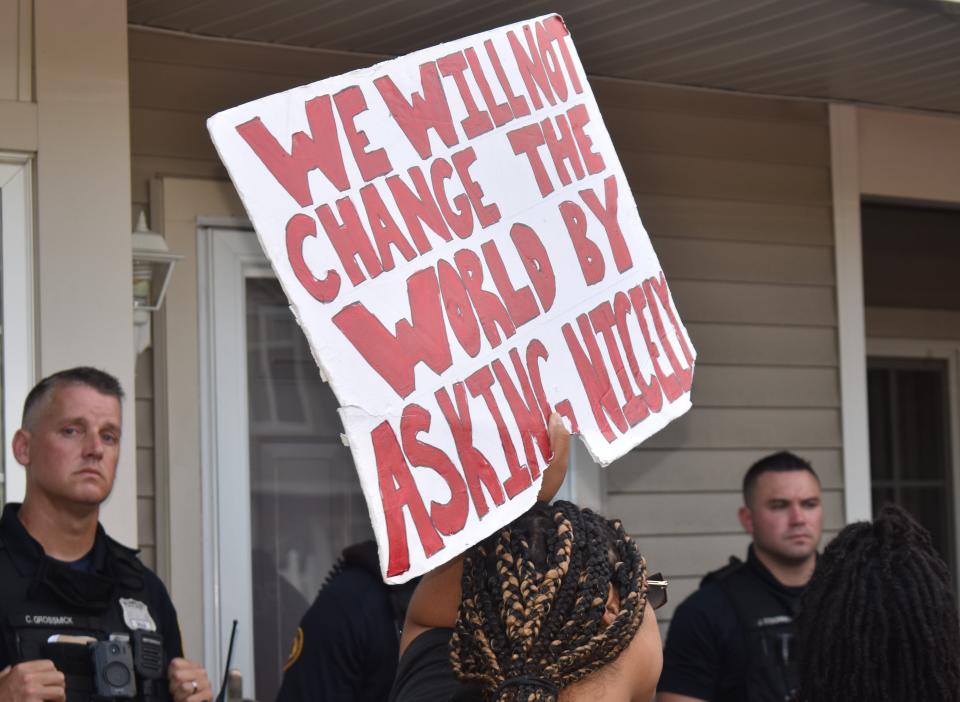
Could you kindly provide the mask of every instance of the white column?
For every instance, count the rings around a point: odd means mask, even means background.
[[[118,376],[128,395],[123,414],[124,432],[117,483],[101,517],[109,533],[128,545],[137,545],[133,330],[132,321],[130,143],[126,4],[124,0],[74,3],[54,0],[36,0],[34,8],[35,97],[38,107],[37,201],[38,209],[36,258],[37,264],[39,372],[41,376],[75,365],[93,365]]]
[[[832,104],[829,109],[835,244],[841,394],[845,517],[847,522],[870,519],[872,514],[867,389],[861,230],[860,219],[860,186],[857,111],[855,106]]]

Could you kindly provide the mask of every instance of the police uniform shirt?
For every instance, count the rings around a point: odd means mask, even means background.
[[[756,696],[748,692],[747,676],[751,666],[758,663],[751,660],[746,631],[729,596],[722,586],[708,575],[701,587],[693,593],[677,607],[670,625],[664,649],[663,668],[657,691],[673,693],[711,702],[751,702]],[[756,557],[751,546],[746,563],[741,564],[743,575],[754,578],[757,584],[784,605],[777,605],[768,614],[781,615],[784,607],[794,610],[805,588],[783,586]]]
[[[129,549],[112,540],[98,523],[94,547],[87,555],[73,563],[60,562],[47,557],[42,547],[27,531],[18,518],[19,503],[8,503],[0,519],[0,670],[23,661],[26,653],[18,649],[18,628],[43,626],[44,631],[62,628],[65,632],[79,634],[89,627],[91,635],[101,639],[110,633],[130,634],[120,600],[134,588],[135,608],[142,602],[164,643],[163,676],[154,684],[155,692],[152,699],[162,701],[171,700],[165,675],[171,659],[182,656],[182,644],[175,610],[164,585],[156,575],[140,563],[135,550]],[[82,601],[83,592],[71,590],[71,573],[84,573],[109,585],[118,572],[123,572],[126,580],[104,610],[73,611],[69,602]],[[57,572],[57,581],[50,587],[46,573]],[[102,632],[103,621],[110,622],[111,632]],[[118,559],[124,561],[122,570],[114,566]],[[135,609],[131,616],[144,616]],[[139,587],[130,583],[131,578]]]
[[[399,651],[396,623],[387,588],[380,579],[362,568],[347,566],[323,588],[301,620],[284,672],[277,702],[299,702],[305,700],[320,702],[337,702],[343,700],[358,702],[385,702],[394,678]]]

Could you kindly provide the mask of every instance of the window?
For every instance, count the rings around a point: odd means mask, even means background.
[[[277,279],[252,277],[246,279],[247,370],[249,395],[250,457],[250,517],[256,700],[275,699],[284,662],[299,620],[316,595],[344,547],[373,537],[365,502],[350,452],[341,441],[342,428],[335,398],[329,386],[322,382],[306,339],[290,310],[288,301]]]
[[[862,205],[864,301],[867,308],[900,308],[938,310],[960,310],[960,278],[956,274],[956,263],[960,258],[960,212],[955,210],[896,204],[867,202]]]
[[[936,546],[958,580],[956,513],[960,506],[960,468],[955,455],[960,441],[955,407],[956,379],[960,333],[953,321],[960,310],[960,278],[954,273],[960,252],[960,210],[913,204],[882,202],[864,202],[862,208],[864,302],[867,308],[868,358],[868,385],[872,502],[874,511],[888,501],[905,507],[930,531]]]
[[[872,498],[874,514],[883,504],[892,503],[904,507],[931,533],[935,546],[956,577],[956,558],[949,406],[949,375],[947,362],[941,359],[875,358],[868,359],[868,388]]]

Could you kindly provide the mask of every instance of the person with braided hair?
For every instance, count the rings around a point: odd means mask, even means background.
[[[653,697],[662,662],[661,642],[653,609],[666,602],[666,582],[648,572],[646,563],[619,521],[611,521],[568,502],[546,503],[555,495],[566,473],[570,437],[556,414],[549,423],[554,456],[544,475],[538,502],[530,511],[448,564],[424,576],[411,602],[401,643],[401,656],[391,702],[412,702],[444,700],[498,702],[574,702],[601,699],[612,702],[649,702]]]
[[[886,505],[872,523],[861,522],[848,525],[829,543],[803,596],[797,621],[800,684],[797,702],[846,702],[853,699],[874,702],[957,702],[960,698],[960,627],[951,577],[947,566],[934,549],[929,533],[901,508]]]

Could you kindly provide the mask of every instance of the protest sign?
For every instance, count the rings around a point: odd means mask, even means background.
[[[580,434],[594,459],[607,465],[688,409],[695,353],[683,327],[563,19],[552,15],[508,26],[248,103],[212,116],[207,125],[324,376],[332,386],[377,537],[383,571],[389,582],[401,582],[443,563],[524,512],[533,503],[551,452],[545,427],[554,409]]]

